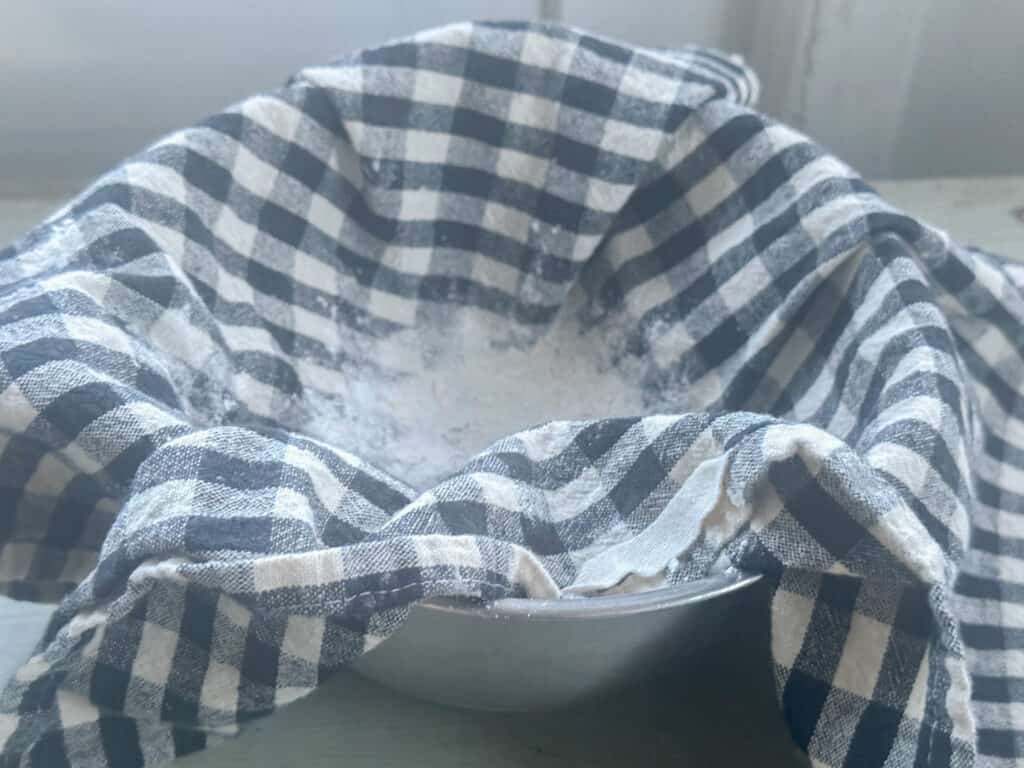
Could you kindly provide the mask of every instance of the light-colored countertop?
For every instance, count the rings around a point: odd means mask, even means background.
[[[873,182],[876,189],[890,201],[912,214],[946,231],[956,240],[964,244],[977,246],[1007,256],[1024,260],[1024,176],[997,176],[993,177],[947,178]]]
[[[247,728],[242,736],[225,745],[180,761],[181,768],[330,767],[468,766],[619,766],[641,763],[647,768],[659,766],[798,766],[774,703],[767,651],[766,615],[762,610],[756,622],[761,628],[742,637],[724,638],[715,659],[683,661],[656,683],[565,712],[540,715],[508,715],[460,711],[413,701],[343,671],[310,696]],[[878,191],[904,209],[947,230],[955,239],[1024,259],[1024,176],[877,182]],[[6,680],[29,654],[50,612],[44,607],[16,603],[0,597],[0,680]],[[0,244],[5,244],[56,208],[56,201],[0,201]]]
[[[997,176],[993,177],[950,178],[874,181],[874,186],[886,198],[911,213],[946,230],[958,241],[1024,259],[1024,176]],[[12,200],[0,198],[0,248],[40,221],[60,204],[60,200]]]

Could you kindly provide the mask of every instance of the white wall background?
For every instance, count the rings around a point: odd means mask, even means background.
[[[762,107],[811,134],[872,177],[1024,172],[1024,0],[499,0],[174,0],[160,4],[127,0],[2,0],[0,7],[0,197],[65,194],[165,132],[191,122],[254,91],[276,86],[299,67],[421,28],[463,18],[534,18],[543,14],[633,42],[661,46],[695,42],[737,50],[755,65],[763,79]]]
[[[742,53],[758,72],[762,81],[761,108],[812,135],[867,175],[875,178],[925,176],[1024,173],[1024,0],[562,0],[567,21],[648,44],[666,46],[690,41],[723,47]]]

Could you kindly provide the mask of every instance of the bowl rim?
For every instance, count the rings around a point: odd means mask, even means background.
[[[632,593],[563,599],[506,598],[483,604],[455,598],[437,598],[418,604],[422,609],[472,618],[499,620],[518,619],[568,621],[603,619],[660,611],[705,601],[749,587],[761,579],[761,575],[728,570],[720,573],[711,574],[701,579],[672,586]]]

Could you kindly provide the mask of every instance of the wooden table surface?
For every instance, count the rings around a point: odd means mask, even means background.
[[[238,739],[178,762],[182,768],[318,767],[465,766],[622,766],[641,762],[646,766],[789,766],[802,764],[789,743],[775,704],[768,658],[767,617],[764,601],[754,594],[749,605],[752,631],[724,639],[713,659],[685,660],[652,684],[564,712],[540,715],[508,715],[455,710],[407,699],[348,673],[339,674],[310,696],[267,719],[249,725]],[[1024,176],[876,182],[879,192],[908,211],[948,231],[955,239],[1024,259]],[[0,681],[7,679],[29,654],[50,611],[44,607],[0,600]],[[0,201],[0,245],[11,240],[56,207],[56,201]]]

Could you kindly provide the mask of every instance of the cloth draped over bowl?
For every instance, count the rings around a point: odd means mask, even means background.
[[[644,554],[628,544],[653,528],[677,580],[694,580],[724,566],[762,575],[771,584],[771,647],[780,704],[794,741],[820,766],[1011,765],[1023,746],[1019,618],[1024,462],[1022,333],[1024,268],[964,246],[888,205],[852,170],[805,136],[753,110],[757,79],[738,59],[706,49],[643,50],[557,26],[484,23],[449,26],[302,71],[279,90],[252,98],[157,143],[103,177],[0,256],[0,591],[19,600],[60,601],[46,635],[0,699],[0,746],[12,766],[150,766],[192,752],[314,689],[321,679],[395,630],[413,602],[434,596],[549,597],[631,566],[601,552]],[[572,305],[582,327],[607,328],[612,364],[661,397],[657,409],[521,426],[426,488],[314,427],[316,408],[394,337],[410,331],[441,348],[483,327],[506,347],[528,352]]]

